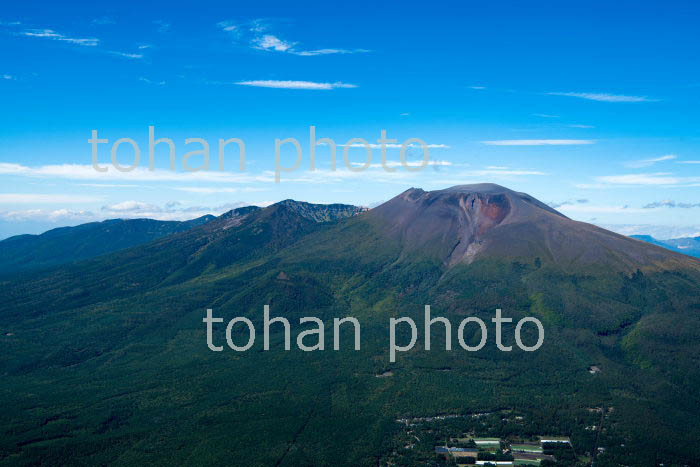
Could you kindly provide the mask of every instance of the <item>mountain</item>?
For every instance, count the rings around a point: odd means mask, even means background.
[[[589,224],[574,221],[526,194],[516,192],[494,184],[479,184],[458,186],[438,191],[426,192],[420,189],[410,189],[372,211],[372,215],[385,225],[388,235],[399,239],[408,251],[432,251],[442,261],[451,266],[464,263],[468,264],[482,257],[516,258],[537,256],[555,263],[565,268],[586,265],[605,265],[622,270],[680,265],[688,261],[659,248],[650,248],[626,237]]]
[[[687,237],[685,238],[679,238],[675,239],[663,240],[664,244],[671,246],[675,250],[688,255],[696,257],[700,257],[700,237]]]
[[[691,256],[700,257],[700,237],[688,237],[664,240],[658,240],[648,235],[633,235],[632,238],[634,238],[661,246]]]
[[[129,249],[0,282],[0,375],[3,409],[0,413],[0,465],[74,464],[323,465],[424,465],[436,462],[434,447],[465,433],[499,437],[570,436],[574,449],[557,458],[560,465],[582,465],[603,446],[595,465],[697,465],[700,461],[695,445],[700,436],[700,260],[566,218],[530,196],[490,183],[429,192],[413,188],[372,210],[284,201],[262,209],[237,209],[203,225]],[[419,334],[414,348],[390,362],[388,348],[389,318],[414,318]],[[521,351],[514,341],[514,323],[526,316],[538,317],[546,331],[543,346],[534,352]],[[237,316],[247,317],[257,330],[254,346],[244,353],[227,348],[224,323]],[[480,351],[467,352],[456,340],[458,322],[473,315],[487,323],[487,343]],[[301,317],[317,317],[326,324],[325,350],[305,352],[296,347]],[[263,305],[292,323],[291,350],[284,351],[282,326],[271,328],[270,350],[263,350]],[[433,325],[431,351],[424,348],[423,313],[425,305],[452,323],[452,350],[447,350],[442,324]],[[339,350],[333,349],[333,318],[355,316],[361,324],[361,350],[354,350],[352,335],[341,335]],[[215,344],[225,347],[220,353],[209,350],[203,318],[208,308],[226,321],[215,327]],[[514,348],[504,353],[495,345],[492,318],[497,307],[514,322],[504,325],[503,344]],[[474,346],[482,339],[477,325],[463,329],[465,343]],[[537,339],[533,326],[521,329],[524,343]],[[232,336],[239,346],[248,333],[237,325]],[[410,339],[407,325],[396,332],[402,346]]]
[[[39,235],[18,235],[0,241],[0,274],[3,274],[40,269],[90,258],[142,244],[175,233],[185,231],[203,224],[215,218],[211,215],[207,215],[187,221],[161,221],[150,219],[113,219],[70,227],[55,228]]]

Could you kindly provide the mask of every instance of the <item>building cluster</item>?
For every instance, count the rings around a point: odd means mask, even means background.
[[[545,453],[545,449],[554,446],[571,445],[570,439],[566,437],[541,436],[538,441],[525,441],[521,443],[512,443],[496,438],[480,438],[474,437],[454,438],[444,445],[435,447],[435,454],[455,461],[459,465],[510,466],[523,466],[538,465],[545,459],[554,460],[553,456]]]

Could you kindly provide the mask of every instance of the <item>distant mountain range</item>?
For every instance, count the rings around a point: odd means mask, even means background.
[[[90,258],[146,243],[159,238],[196,227],[212,220],[215,216],[207,215],[188,221],[161,221],[150,219],[114,219],[84,224],[74,227],[63,227],[50,230],[40,235],[18,235],[0,241],[0,274],[40,269]]]
[[[539,434],[569,436],[578,456],[587,456],[603,446],[595,465],[699,465],[700,426],[700,260],[571,219],[526,194],[490,183],[430,191],[412,188],[370,211],[346,205],[318,205],[287,200],[264,208],[239,208],[199,225],[127,249],[0,280],[0,395],[0,465],[76,464],[321,465],[424,465],[435,461],[433,445],[443,445],[449,429],[478,430],[478,436],[531,438]],[[261,330],[263,306],[291,321],[295,343],[301,316],[320,317],[329,334],[334,317],[354,316],[362,323],[362,350],[354,351],[346,341],[336,352],[327,340],[324,352],[283,351],[283,332],[273,328],[270,350],[264,351],[260,337],[246,353],[208,351],[202,319],[208,307],[226,320],[243,315]],[[423,349],[422,333],[415,348],[391,364],[388,357],[388,318],[410,315],[423,330],[423,307],[455,323],[474,315],[489,323],[489,344],[478,352],[467,352],[455,343],[448,352],[437,324],[431,351]],[[491,320],[497,307],[514,320],[534,315],[545,325],[545,341],[540,350],[501,352],[494,346]],[[407,418],[432,419],[427,439],[402,438]],[[480,342],[480,331],[470,326],[464,336],[469,345]],[[513,345],[513,325],[503,334],[504,345]],[[422,457],[416,446],[429,444],[429,457]],[[531,341],[535,332],[523,328],[523,340]],[[79,251],[83,238],[76,234],[74,248]],[[225,347],[222,324],[216,339]],[[497,413],[492,424],[479,416]]]
[[[18,235],[0,241],[0,274],[37,270],[91,258],[147,243],[154,240],[199,226],[217,218],[211,214],[187,221],[162,221],[150,219],[113,219],[70,227],[55,228],[39,235]],[[288,200],[278,203],[297,206],[300,212],[306,211],[307,218],[319,222],[330,221],[357,214],[366,209],[347,205],[316,205]],[[631,237],[691,256],[700,257],[700,237],[658,240],[648,235],[632,235]],[[239,210],[232,210],[220,217],[234,216]],[[243,208],[244,211],[259,209],[255,206]],[[478,247],[473,246],[470,254],[474,253]],[[550,210],[545,204],[539,208]],[[467,243],[462,242],[460,247],[464,248]],[[309,206],[317,206],[315,210]]]
[[[633,238],[657,245],[685,254],[696,257],[700,257],[700,237],[688,237],[664,240],[658,240],[648,235],[632,235]]]

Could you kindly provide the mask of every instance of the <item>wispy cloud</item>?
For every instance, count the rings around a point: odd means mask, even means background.
[[[32,167],[11,163],[0,163],[0,174],[46,179],[57,179],[80,180],[110,183],[117,181],[131,183],[153,182],[204,183],[231,184],[275,183],[275,171],[269,170],[258,173],[218,171],[179,172],[163,169],[150,170],[141,166],[130,172],[119,172],[105,162],[108,172],[98,172],[90,165],[67,164]],[[289,182],[307,183],[332,183],[340,181],[346,178],[354,178],[359,180],[392,181],[419,176],[422,172],[413,173],[404,171],[389,173],[383,170],[370,170],[359,172],[352,171],[340,167],[336,170],[299,171],[282,180]]]
[[[696,208],[700,207],[700,203],[692,203],[678,202],[671,200],[662,200],[664,201],[655,202],[647,204],[643,206],[644,209],[667,208],[680,208],[685,209]]]
[[[165,33],[169,32],[171,28],[171,24],[169,22],[162,20],[155,20],[154,19],[153,24],[157,26],[157,32],[161,33]]]
[[[566,125],[571,128],[590,129],[595,128],[595,127],[591,125],[579,124],[568,124],[570,125]]]
[[[432,166],[436,167],[451,166],[454,164],[450,161],[438,160],[430,160],[426,162],[422,161],[407,161],[403,163],[399,161],[387,161],[383,164],[380,163],[372,164],[367,168],[384,168],[384,166],[392,168],[405,166],[412,167]],[[364,166],[366,164],[359,162],[352,162],[351,165],[358,167]]]
[[[311,49],[301,48],[298,42],[283,39],[276,34],[270,31],[270,26],[263,20],[257,19],[251,21],[240,23],[228,20],[217,23],[218,28],[229,34],[237,42],[247,44],[252,48],[265,51],[286,53],[301,56],[316,56],[338,54],[345,54],[368,53],[370,50],[358,48],[354,49],[336,48],[327,48]]]
[[[14,80],[15,78],[14,76],[7,74],[3,74],[2,77],[2,79],[7,80]]]
[[[78,195],[54,194],[17,193],[0,193],[0,203],[24,204],[35,203],[47,203],[45,204],[92,202],[101,200],[101,197]]]
[[[253,42],[258,49],[274,51],[283,52],[289,51],[296,43],[284,41],[273,35],[269,34],[264,35],[259,37],[254,38]]]
[[[323,49],[309,50],[305,50],[301,51],[291,50],[290,53],[301,56],[317,56],[322,55],[341,54],[345,54],[368,53],[372,51],[365,49],[349,49],[327,48]]]
[[[141,166],[130,172],[119,172],[105,163],[108,167],[108,172],[97,172],[91,165],[71,164],[61,164],[32,167],[14,163],[0,163],[0,175],[9,175],[39,178],[50,178],[76,180],[105,181],[124,181],[133,183],[148,181],[159,182],[163,181],[170,182],[200,182],[223,183],[248,183],[258,181],[262,182],[273,181],[275,177],[255,175],[246,173],[219,171],[180,172],[156,169],[152,171]]]
[[[543,176],[548,174],[537,170],[532,170],[514,169],[498,167],[491,167],[480,170],[472,170],[464,172],[465,175],[485,178],[492,177],[504,177],[527,176],[531,175],[538,176]]]
[[[98,18],[92,20],[92,24],[95,25],[109,25],[116,24],[116,22],[113,18],[105,16]]]
[[[239,207],[252,205],[251,203],[235,202],[231,202],[212,207],[208,206],[188,206],[178,201],[172,201],[168,202],[163,205],[159,205],[133,200],[130,200],[103,206],[98,217],[105,218],[113,217],[122,218],[148,218],[160,220],[187,220],[209,214],[218,215],[228,211]]]
[[[437,178],[434,174],[430,183],[437,184],[440,188],[449,185],[454,185],[474,183],[493,182],[499,182],[510,183],[534,176],[537,177],[549,175],[539,170],[517,169],[506,167],[489,166],[483,169],[466,170],[445,172],[444,178]]]
[[[100,40],[96,38],[83,38],[71,37],[57,32],[51,29],[30,29],[17,33],[22,36],[47,39],[69,43],[84,46],[94,47],[100,44]]]
[[[131,59],[140,59],[144,58],[144,54],[135,53],[131,53],[115,51],[108,51],[108,53],[118,56]]]
[[[164,81],[154,81],[149,79],[145,77],[139,77],[139,81],[145,82],[145,83],[153,85],[162,86],[166,84],[166,82]]]
[[[485,90],[488,89],[484,86],[469,86],[470,89],[477,90]]]
[[[267,191],[263,188],[245,187],[201,187],[174,187],[175,190],[191,193],[204,194],[229,193],[256,192]]]
[[[77,186],[93,187],[100,188],[137,188],[141,185],[127,184],[117,184],[95,183],[78,183]]]
[[[239,25],[231,21],[222,21],[218,23],[217,22],[217,26],[223,31],[228,32],[238,31],[239,29]]]
[[[625,164],[627,167],[634,168],[639,168],[648,167],[660,162],[668,161],[672,160],[677,159],[677,155],[665,155],[659,157],[641,160],[629,162]]]
[[[500,140],[482,141],[483,144],[495,146],[549,146],[572,145],[585,145],[594,144],[595,140],[565,139],[528,139],[526,140]]]
[[[232,209],[253,204],[262,205],[271,203],[254,203],[231,202],[212,207],[204,206],[187,206],[177,201],[172,201],[159,205],[131,200],[104,206],[96,212],[89,210],[78,210],[69,208],[51,209],[33,209],[0,210],[0,219],[15,222],[29,221],[68,222],[82,222],[99,221],[111,218],[120,218],[124,219],[137,218],[147,218],[172,221],[183,221],[210,214],[219,215]]]
[[[657,239],[667,239],[685,237],[693,237],[700,236],[700,225],[694,225],[687,226],[677,225],[661,225],[639,224],[605,224],[600,226],[624,235],[650,235]]]
[[[584,204],[590,203],[588,199],[576,199],[574,200],[569,200],[561,202],[553,202],[547,203],[549,206],[556,209],[561,207],[568,206]]]
[[[157,206],[148,203],[137,201],[126,201],[106,206],[101,207],[103,211],[108,211],[120,213],[125,212],[136,213],[144,211],[148,211],[161,210]]]
[[[540,113],[536,113],[532,115],[537,117],[544,118],[560,118],[560,116],[558,115],[546,114]]]
[[[349,145],[347,144],[337,144],[338,148],[339,147],[363,148],[368,147],[372,149],[378,149],[382,147],[382,145],[377,143],[369,143],[366,145],[362,143],[354,143]],[[449,145],[443,144],[426,144],[425,147],[431,149],[447,149],[451,147]],[[389,149],[399,149],[403,147],[403,144],[391,143],[385,143],[384,146]],[[422,148],[423,146],[416,143],[412,143],[405,146],[408,148]],[[319,146],[326,146],[326,144],[324,143],[319,144]]]
[[[676,161],[677,163],[686,164],[700,164],[700,160],[687,160],[683,161]]]
[[[63,208],[54,210],[42,209],[34,209],[18,210],[0,211],[0,219],[13,222],[32,221],[40,221],[59,222],[74,221],[87,222],[95,219],[95,214],[88,210],[77,210]]]
[[[87,47],[96,48],[101,45],[100,39],[92,37],[86,38],[73,37],[60,33],[59,33],[52,29],[45,28],[43,29],[27,29],[16,33],[16,35],[27,37],[44,39],[62,42],[75,45]],[[140,59],[144,58],[144,55],[140,53],[134,53],[101,49],[100,52],[129,59]]]
[[[594,178],[601,185],[598,187],[615,186],[632,186],[636,185],[641,186],[694,186],[700,184],[700,177],[679,177],[669,173],[644,173],[640,174],[629,174],[602,176]],[[581,187],[593,188],[596,186],[587,186],[581,185]]]
[[[558,209],[566,214],[566,213],[579,214],[605,214],[628,213],[639,213],[643,211],[641,208],[633,208],[628,205],[600,205],[578,204],[568,204],[560,207]]]
[[[573,92],[572,92],[549,92],[548,95],[557,96],[574,97],[589,100],[605,102],[627,103],[644,102],[655,102],[659,99],[654,99],[644,96],[620,95],[604,93]]]
[[[330,90],[338,88],[354,88],[358,87],[357,85],[339,82],[331,83],[321,82],[286,80],[252,80],[250,81],[244,81],[236,82],[235,84],[239,85],[270,88],[289,89],[312,90]]]

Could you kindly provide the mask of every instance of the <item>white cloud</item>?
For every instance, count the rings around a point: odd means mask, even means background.
[[[599,187],[603,187],[619,185],[624,186],[636,185],[643,186],[694,186],[700,184],[700,177],[679,177],[675,176],[670,173],[644,173],[640,174],[629,174],[602,176],[596,177],[595,180],[601,184]],[[592,188],[596,186],[586,186]]]
[[[546,114],[540,113],[536,113],[532,115],[537,117],[544,118],[560,118],[560,116],[558,115]]]
[[[675,238],[700,236],[700,225],[691,225],[687,226],[677,225],[661,225],[639,224],[606,224],[600,226],[623,235],[650,235],[657,239],[662,240]]]
[[[275,51],[284,52],[289,50],[296,44],[294,43],[284,41],[273,35],[267,34],[260,37],[254,39],[254,44],[256,44],[256,48],[267,50],[271,50]]]
[[[572,204],[570,204],[559,206],[558,210],[564,213],[585,214],[596,214],[633,213],[640,213],[645,211],[639,208],[631,208],[627,205],[612,205],[610,206],[604,205]]]
[[[669,208],[676,208],[687,209],[696,208],[700,207],[700,203],[677,202],[673,200],[665,200],[661,201],[650,203],[643,206],[644,209]]]
[[[14,222],[29,221],[36,221],[36,220],[53,222],[64,221],[81,221],[86,222],[95,219],[95,214],[90,211],[84,210],[73,210],[62,208],[63,209],[51,210],[36,209],[22,210],[0,211],[0,219]]]
[[[132,200],[109,205],[103,206],[99,212],[94,212],[87,210],[75,210],[66,208],[56,209],[35,209],[0,211],[0,219],[13,222],[29,221],[68,222],[84,222],[99,221],[110,218],[147,218],[159,220],[181,221],[188,220],[210,214],[219,215],[232,209],[253,204],[260,206],[272,204],[271,202],[254,203],[232,202],[213,207],[199,206],[183,206],[179,201],[171,201],[161,206]]]
[[[331,83],[304,81],[282,80],[253,80],[249,81],[241,81],[234,84],[247,86],[273,88],[286,89],[319,90],[330,90],[338,88],[356,88],[357,85],[339,82]]]
[[[483,90],[487,89],[486,87],[482,86],[469,86],[470,89],[477,90]]]
[[[384,166],[392,168],[406,166],[411,167],[434,166],[439,167],[446,166],[450,166],[454,165],[449,161],[437,160],[430,160],[426,162],[421,160],[419,161],[406,161],[405,164],[399,161],[386,161],[383,166],[381,163],[372,164],[367,168],[383,168]],[[351,165],[358,167],[364,166],[365,164],[361,162],[351,162]]]
[[[685,161],[677,161],[677,163],[686,164],[700,164],[700,160],[689,160]]]
[[[100,197],[77,195],[55,194],[14,193],[0,193],[0,203],[7,204],[52,203],[50,204],[61,203],[95,202],[103,199]]]
[[[9,80],[13,80],[15,79],[14,76],[7,74],[3,74],[2,77],[2,79]]]
[[[524,177],[537,176],[545,176],[549,174],[537,170],[519,169],[512,169],[507,167],[489,166],[484,169],[480,169],[461,171],[456,171],[446,172],[444,178],[437,178],[433,173],[431,183],[437,183],[441,187],[448,185],[456,185],[474,183],[492,182],[496,181],[501,182],[512,182]]]
[[[103,17],[97,18],[92,20],[92,24],[100,26],[101,25],[109,25],[116,24],[116,21],[112,18],[105,16]]]
[[[595,127],[591,125],[579,124],[569,124],[571,125],[566,125],[571,128],[590,129],[595,128]]]
[[[537,146],[560,145],[584,145],[595,144],[594,140],[564,139],[544,139],[540,140],[536,139],[531,139],[527,140],[502,140],[482,141],[482,144],[498,146]]]
[[[94,183],[80,183],[75,185],[80,186],[90,187],[105,188],[118,188],[135,187],[139,187],[139,185],[127,184],[114,184]]]
[[[264,188],[242,187],[244,188],[218,187],[174,187],[175,190],[192,193],[204,194],[227,193],[255,192],[266,191]]]
[[[0,163],[0,175],[10,175],[43,178],[53,178],[79,180],[112,181],[116,180],[130,182],[158,181],[231,183],[247,183],[259,181],[264,183],[275,178],[238,172],[215,171],[181,172],[157,169],[152,171],[145,168],[139,167],[129,172],[120,172],[106,162],[101,163],[108,168],[108,172],[98,172],[90,165],[71,164],[49,165],[30,167],[13,163]]]
[[[525,176],[530,175],[541,176],[548,175],[544,172],[533,170],[521,170],[498,167],[490,166],[483,170],[477,170],[465,172],[465,175],[469,176],[488,177],[502,177]]]
[[[205,183],[210,192],[227,192],[219,190],[220,186],[210,186],[214,184],[245,184],[249,186],[254,183],[269,184],[275,182],[275,173],[271,170],[255,173],[223,171],[178,172],[162,169],[151,171],[145,168],[138,168],[130,172],[120,172],[103,162],[101,163],[109,168],[107,172],[98,172],[90,165],[75,165],[69,164],[32,167],[9,163],[0,163],[0,174],[49,179],[58,179],[81,180],[111,184],[122,182],[138,184],[142,187],[144,182],[176,182],[186,184],[198,183],[200,187]],[[292,173],[282,175],[282,182],[321,184],[341,183],[345,180],[356,180],[362,182],[403,183],[413,179],[416,184],[420,178],[427,175],[434,181],[438,178],[447,176],[457,184],[464,183],[466,177],[493,178],[508,180],[513,177],[546,174],[540,171],[489,167],[485,169],[466,172],[455,171],[457,166],[448,161],[430,161],[428,165],[436,169],[443,167],[454,167],[440,173],[426,170],[410,172],[401,167],[397,161],[387,161],[387,166],[397,169],[393,172],[382,169],[377,154],[373,154],[375,163],[367,170],[359,171],[348,170],[342,161],[338,163],[337,170],[318,169],[314,171],[301,169]],[[409,167],[421,166],[421,160],[413,160],[408,162]],[[438,180],[443,184],[452,183],[444,180]],[[191,188],[182,191],[197,192]],[[187,184],[181,188],[189,188]]]
[[[157,27],[157,32],[162,33],[168,33],[171,27],[171,24],[163,20],[154,20],[153,22]]]
[[[135,59],[141,59],[145,56],[143,54],[135,53],[131,53],[115,51],[108,51],[110,54],[126,58]]]
[[[224,31],[229,32],[237,31],[240,27],[235,23],[231,21],[222,21],[218,23],[217,22],[217,26]]]
[[[576,199],[574,200],[569,200],[561,202],[553,202],[547,203],[549,206],[556,209],[565,206],[578,205],[582,204],[586,204],[590,201],[587,199]]]
[[[101,44],[100,39],[92,37],[88,38],[82,38],[70,37],[64,34],[59,33],[51,29],[43,28],[45,29],[28,29],[18,32],[17,35],[28,37],[40,38],[58,41],[88,47],[96,47]],[[133,53],[117,51],[104,50],[101,52],[117,56],[132,59],[142,59],[145,55],[138,53]]]
[[[625,102],[629,103],[634,102],[655,102],[659,100],[649,98],[644,96],[619,95],[604,93],[569,92],[549,92],[548,95],[559,96],[573,97],[590,100],[606,102],[614,102],[618,103]]]
[[[101,42],[96,38],[74,38],[56,32],[50,29],[29,29],[19,33],[20,35],[28,37],[44,38],[47,39],[60,41],[83,46],[88,46],[92,47],[96,46]]]
[[[330,48],[308,49],[298,48],[299,43],[282,39],[277,35],[272,33],[268,24],[264,20],[257,19],[243,23],[238,23],[231,21],[222,21],[216,24],[221,30],[227,33],[234,38],[236,42],[241,42],[255,49],[273,52],[278,52],[291,54],[301,56],[316,56],[338,54],[344,54],[367,53],[371,50],[356,48],[358,49]]]
[[[655,164],[659,162],[662,162],[677,159],[677,155],[664,155],[664,156],[636,161],[629,162],[625,165],[631,168],[638,168],[647,167]]]
[[[138,201],[126,201],[115,204],[102,207],[103,211],[121,212],[134,212],[149,211],[153,211],[158,209],[157,207],[151,204]]]
[[[367,53],[371,50],[363,49],[345,49],[327,48],[325,49],[310,50],[300,51],[291,50],[288,52],[301,56],[316,56],[321,55],[340,54],[344,54]]]
[[[337,148],[338,147],[365,148],[367,146],[373,149],[380,149],[383,145],[376,143],[369,143],[366,145],[362,143],[354,143],[349,145],[345,144],[337,144]],[[425,147],[431,149],[449,149],[450,146],[443,144],[426,144]],[[403,144],[393,143],[385,143],[384,146],[389,149],[399,149],[403,147]],[[422,148],[423,146],[417,143],[412,143],[405,146],[408,148]],[[320,146],[329,146],[325,142],[317,145]]]
[[[143,77],[139,77],[139,81],[146,82],[144,83],[160,86],[164,85],[167,83],[164,81],[153,81],[147,78]]]
[[[251,205],[251,203],[235,202],[226,203],[215,207],[199,206],[185,206],[181,203],[177,201],[168,202],[161,206],[133,200],[130,200],[114,204],[103,206],[98,218],[147,218],[159,220],[174,220],[178,221],[187,220],[210,214],[213,215],[220,215],[232,209]],[[255,203],[257,206],[261,203]]]

